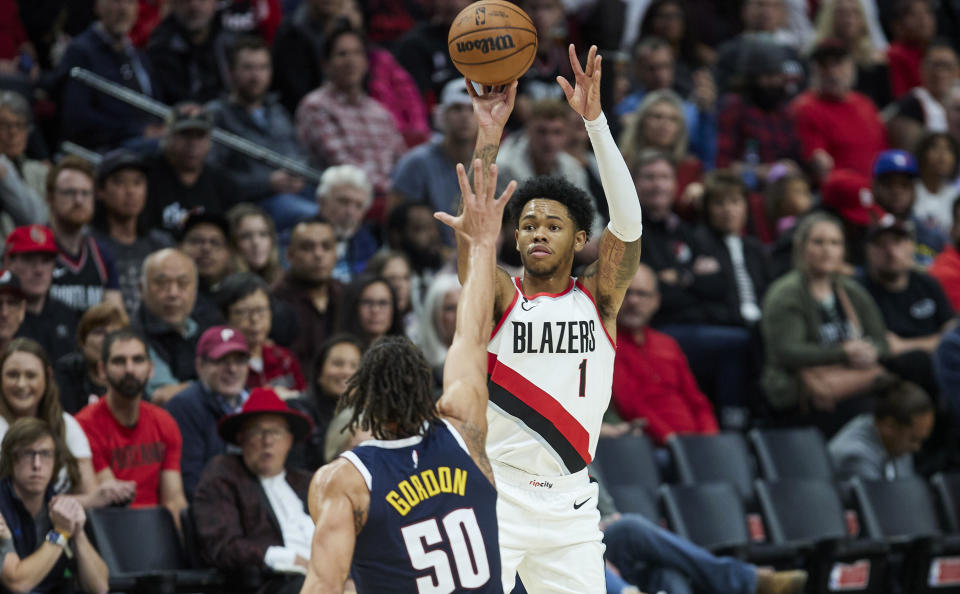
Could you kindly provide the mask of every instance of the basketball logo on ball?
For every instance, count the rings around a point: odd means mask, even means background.
[[[496,86],[508,84],[522,76],[529,68],[535,57],[538,43],[536,29],[530,17],[521,9],[512,3],[502,0],[481,0],[470,5],[460,12],[454,20],[448,35],[448,50],[454,65],[466,78],[483,85]]]

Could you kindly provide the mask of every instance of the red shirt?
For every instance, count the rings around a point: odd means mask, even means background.
[[[930,275],[937,279],[941,285],[955,311],[960,311],[960,254],[955,246],[949,245],[936,257],[928,271]]]
[[[269,343],[263,346],[262,352],[263,370],[258,372],[249,366],[246,388],[250,390],[257,387],[283,387],[302,392],[306,390],[306,384],[298,361],[288,349]]]
[[[834,160],[836,169],[850,169],[868,177],[872,176],[872,165],[877,154],[887,148],[886,130],[878,112],[872,101],[862,94],[851,92],[841,101],[824,98],[809,90],[798,96],[790,106],[795,120],[797,134],[801,141],[804,159],[809,159],[817,149],[824,149]]]
[[[134,427],[126,427],[117,422],[110,410],[104,397],[94,404],[86,406],[75,416],[90,441],[94,471],[98,472],[109,467],[117,479],[136,481],[137,493],[131,507],[155,506],[159,504],[160,471],[169,470],[180,472],[182,440],[178,425],[171,415],[158,406],[141,401],[139,419]]]
[[[890,44],[887,51],[892,97],[898,99],[914,87],[922,86],[921,71],[924,49],[904,44],[900,42],[895,42]]]
[[[710,403],[698,388],[685,356],[676,341],[667,335],[646,327],[644,331],[645,342],[639,345],[628,330],[618,330],[618,342],[614,368],[613,397],[619,415],[626,421],[642,418],[647,420],[646,432],[660,445],[671,433],[689,433],[712,434],[718,432],[718,425]]]

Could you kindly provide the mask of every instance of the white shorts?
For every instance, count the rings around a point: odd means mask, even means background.
[[[603,535],[599,528],[600,515],[597,509],[598,487],[589,481],[586,469],[571,475],[552,477],[530,475],[514,468],[492,463],[498,491],[497,512],[504,594],[509,594],[514,587],[517,572],[529,594],[554,593],[585,594],[605,594],[604,552]]]

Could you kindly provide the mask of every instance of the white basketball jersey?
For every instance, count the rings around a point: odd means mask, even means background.
[[[541,293],[527,297],[523,295],[519,278],[514,278],[516,294],[494,331],[488,346],[489,395],[487,453],[491,459],[534,475],[555,476],[574,473],[584,468],[593,458],[603,416],[610,401],[615,353],[615,344],[604,328],[592,295],[573,277],[566,290],[557,294]]]

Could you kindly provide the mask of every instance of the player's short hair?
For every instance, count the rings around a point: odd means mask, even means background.
[[[520,216],[524,208],[529,201],[535,199],[548,199],[558,202],[566,207],[570,217],[574,222],[576,231],[585,230],[588,241],[595,214],[594,202],[587,193],[566,180],[562,178],[553,176],[538,176],[527,180],[520,184],[508,205],[507,219],[514,228],[518,228]]]
[[[387,336],[376,340],[364,355],[359,368],[349,380],[347,390],[338,402],[338,411],[350,407],[354,410],[347,426],[348,431],[369,430],[376,439],[388,439],[403,438],[423,434],[425,422],[432,422],[439,419],[435,403],[431,370],[421,351],[406,337]]]

